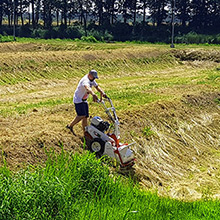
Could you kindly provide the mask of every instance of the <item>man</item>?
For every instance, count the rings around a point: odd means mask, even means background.
[[[94,79],[98,79],[98,75],[96,70],[92,70],[87,74],[80,80],[78,85],[75,91],[73,99],[74,104],[77,115],[73,121],[68,125],[66,126],[73,134],[73,126],[82,121],[83,132],[84,131],[85,133],[85,128],[87,125],[87,119],[89,116],[89,111],[87,99],[90,93],[93,97],[93,101],[96,102],[98,101],[98,97],[92,90],[93,85],[99,93],[100,91],[101,97],[107,97],[106,96],[104,92],[98,85]]]

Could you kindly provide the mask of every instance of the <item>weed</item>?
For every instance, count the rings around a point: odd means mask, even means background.
[[[150,138],[148,137],[155,135],[154,131],[151,130],[151,127],[147,126],[143,128],[142,133],[146,138]]]
[[[82,36],[81,39],[82,41],[87,42],[97,43],[98,42],[96,38],[93,36],[89,36],[85,37],[87,36]]]
[[[217,98],[214,100],[215,102],[216,103],[219,105],[220,105],[220,99],[218,98]]]

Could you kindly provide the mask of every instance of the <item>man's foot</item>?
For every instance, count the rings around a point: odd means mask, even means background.
[[[73,127],[72,127],[68,125],[65,127],[70,130],[74,135],[76,135],[74,131],[73,132]]]

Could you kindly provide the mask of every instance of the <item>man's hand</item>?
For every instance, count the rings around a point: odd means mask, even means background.
[[[108,98],[106,94],[103,92],[102,92],[100,97],[100,101],[102,101],[103,96],[104,98]]]
[[[104,91],[98,86],[96,87],[95,87],[100,94],[100,100],[102,100],[102,97],[107,98],[108,98]]]
[[[93,101],[96,102],[98,101],[98,98],[96,94],[93,94]]]
[[[107,98],[108,98],[106,94],[104,93],[103,92],[102,97]]]

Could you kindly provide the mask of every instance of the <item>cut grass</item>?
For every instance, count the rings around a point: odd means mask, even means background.
[[[25,56],[23,59],[18,60],[17,57],[11,58],[0,66],[1,75],[0,76],[0,85],[12,85],[21,82],[27,82],[42,79],[64,79],[73,78],[74,76],[78,77],[82,75],[82,73],[86,74],[91,67],[101,73],[105,77],[116,77],[122,73],[126,74],[132,72],[135,74],[133,75],[140,73],[144,71],[157,70],[161,70],[170,67],[174,64],[175,60],[176,59],[169,55],[158,55],[157,57],[153,57],[139,58],[138,51],[136,52],[137,58],[132,57],[130,60],[129,55],[130,51],[127,51],[127,57],[114,57],[114,55],[118,56],[119,54],[115,54],[109,55],[109,58],[107,60],[105,57],[106,52],[102,54],[100,53],[91,57],[93,55],[85,54],[79,54],[73,58],[74,54],[68,53],[66,57],[61,54],[57,54],[55,55],[46,53],[45,56],[49,56],[46,60],[43,55],[29,55],[33,57],[31,59]]]
[[[143,106],[149,103],[161,100],[171,100],[182,96],[182,92],[180,92],[186,88],[196,89],[200,85],[209,85],[211,90],[218,89],[220,85],[218,72],[214,69],[208,70],[203,70],[195,71],[193,68],[190,72],[186,72],[184,68],[180,69],[174,69],[163,75],[163,71],[158,71],[153,74],[146,73],[146,75],[140,76],[126,76],[118,78],[108,79],[100,79],[98,82],[108,95],[113,100],[117,110],[134,109],[138,106]],[[24,101],[2,102],[0,105],[0,115],[7,117],[14,114],[25,114],[33,110],[33,109],[45,107],[50,108],[59,105],[72,103],[72,94],[67,95],[65,90],[62,94],[58,95],[55,93],[53,99],[45,97],[40,100],[34,100],[31,98],[37,90],[33,91],[29,90],[30,97]],[[8,97],[12,97],[12,101],[15,94],[9,94]],[[97,104],[92,103],[94,109]],[[15,93],[19,96],[19,91]],[[177,94],[176,90],[180,90]],[[22,96],[24,90],[20,95]],[[208,87],[204,89],[210,89]]]
[[[65,104],[69,103],[68,104],[72,103],[72,100],[69,98],[65,98],[61,99],[50,99],[36,103],[28,103],[24,104],[23,102],[22,104],[16,103],[9,103],[7,107],[3,106],[0,106],[0,115],[4,117],[8,117],[14,114],[25,114],[30,111],[35,109],[45,107],[50,108],[59,105]]]
[[[205,200],[193,202],[183,202],[166,198],[160,198],[154,193],[147,192],[142,190],[130,180],[126,180],[116,176],[110,177],[109,169],[99,160],[97,160],[93,154],[88,153],[81,155],[70,155],[62,151],[61,155],[50,154],[45,167],[30,168],[22,171],[16,174],[12,174],[6,166],[0,169],[0,218],[3,219],[91,219],[167,219],[219,219],[220,209],[220,201],[215,201]]]
[[[74,47],[75,43],[70,40],[45,40],[23,39],[21,45],[25,42],[40,42],[44,49],[32,52],[33,47],[26,46],[30,50],[14,53],[6,52],[0,59],[0,85],[9,85],[16,84],[20,82],[25,82],[34,81],[40,79],[68,79],[74,77],[79,77],[83,74],[87,73],[91,67],[101,73],[105,77],[116,77],[132,73],[134,76],[142,73],[146,71],[150,71],[161,70],[175,66],[178,66],[182,64],[176,57],[189,56],[190,52],[178,50],[173,51],[168,49],[167,45],[139,44],[128,44],[124,43],[108,44],[101,43],[97,44],[91,44],[79,42],[85,48],[82,50],[78,50]],[[205,51],[200,51],[200,53],[209,59],[209,52]],[[71,45],[72,48],[66,50],[66,45]],[[195,54],[193,56],[196,60],[196,50],[191,52]],[[92,47],[94,51],[89,51],[87,47]],[[13,44],[16,51],[16,44]],[[53,48],[54,44],[58,49]]]

